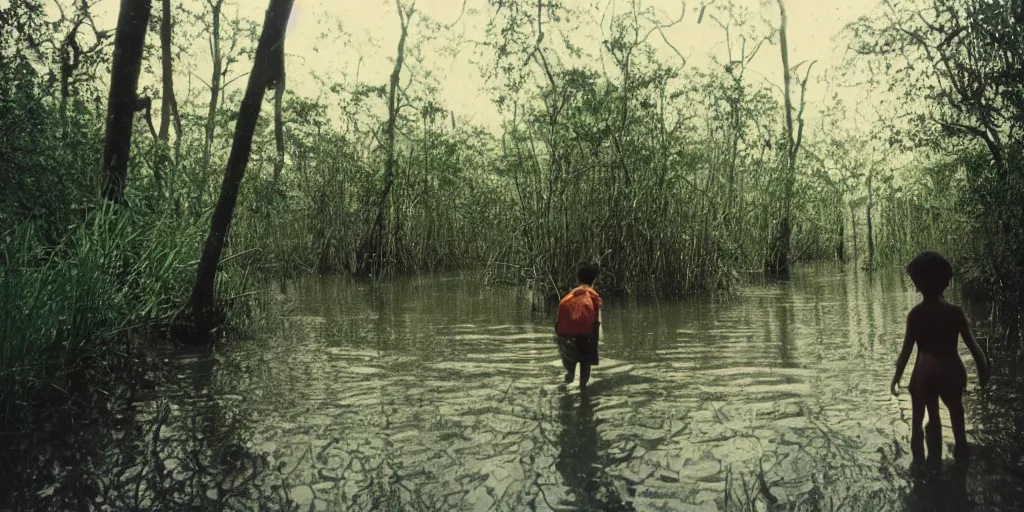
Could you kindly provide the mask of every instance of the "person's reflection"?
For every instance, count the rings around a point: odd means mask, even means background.
[[[963,460],[955,462],[950,475],[950,483],[949,487],[954,502],[967,504],[967,484],[970,462],[970,458],[964,458]]]
[[[633,507],[623,501],[612,484],[611,479],[604,470],[604,461],[599,454],[599,439],[591,400],[587,392],[579,395],[564,394],[560,397],[559,418],[562,427],[559,436],[560,449],[556,467],[562,476],[564,483],[574,496],[573,509],[583,511],[633,511]]]
[[[922,472],[912,475],[913,483],[908,511],[919,512],[958,512],[969,510],[969,501],[967,493],[967,482],[970,460],[964,460],[956,462],[942,471],[929,474]]]

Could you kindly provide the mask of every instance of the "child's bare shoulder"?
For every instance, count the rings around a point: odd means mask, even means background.
[[[941,300],[938,304],[940,310],[943,314],[948,315],[954,318],[964,317],[964,313],[962,309],[959,305],[951,303],[945,300]]]
[[[919,303],[910,309],[907,315],[907,321],[911,322],[918,318],[922,315],[923,304]]]
[[[959,305],[946,302],[945,305],[946,305],[949,317],[953,319],[958,323],[963,324],[967,324],[968,322],[966,315],[963,309]]]

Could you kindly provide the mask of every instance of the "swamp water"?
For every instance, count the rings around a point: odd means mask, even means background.
[[[344,279],[309,279],[275,287],[269,294],[284,307],[278,328],[256,339],[225,342],[212,351],[169,346],[153,350],[163,364],[155,384],[92,420],[39,438],[10,502],[14,508],[29,510],[732,510],[1016,510],[1024,505],[1024,483],[1011,471],[1017,447],[996,448],[1000,439],[1013,439],[1014,423],[976,390],[976,371],[968,356],[967,429],[975,453],[966,480],[950,475],[951,431],[943,408],[947,466],[942,476],[920,483],[908,475],[910,395],[889,396],[888,385],[903,333],[905,314],[918,297],[897,272],[870,276],[829,267],[800,269],[789,282],[746,284],[732,300],[646,303],[606,300],[600,362],[586,394],[560,384],[563,373],[552,338],[552,317],[530,313],[528,300],[507,289],[485,287],[469,276],[417,278],[390,283],[376,289]]]

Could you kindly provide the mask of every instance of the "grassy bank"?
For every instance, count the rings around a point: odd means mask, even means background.
[[[195,275],[195,258],[199,252],[204,224],[184,221],[170,216],[131,211],[98,210],[89,213],[81,222],[71,226],[55,245],[46,244],[32,224],[23,224],[7,236],[0,276],[0,416],[8,426],[34,401],[51,390],[66,390],[69,378],[83,372],[102,371],[113,354],[126,352],[138,338],[159,333],[169,326],[189,294]],[[220,282],[222,296],[228,299],[229,323],[236,326],[245,314],[244,300],[236,299],[244,293],[245,277],[235,273],[230,260]]]

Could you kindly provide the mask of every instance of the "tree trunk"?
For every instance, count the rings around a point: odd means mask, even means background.
[[[284,63],[272,61],[283,58],[283,52],[277,50],[283,46],[287,23],[295,0],[270,0],[244,97],[240,108],[233,141],[218,201],[214,210],[210,230],[199,264],[192,299],[194,326],[192,341],[205,344],[213,341],[217,322],[214,299],[214,290],[217,270],[226,236],[229,230],[238,193],[250,155],[254,132],[266,90],[277,85],[281,78]]]
[[[110,90],[108,104],[103,162],[106,178],[103,188],[103,194],[106,199],[118,203],[123,202],[131,143],[132,123],[136,106],[136,93],[141,64],[144,43],[151,5],[150,0],[122,0],[115,37]]]
[[[401,32],[398,44],[395,65],[390,77],[388,101],[388,119],[386,127],[386,159],[384,177],[384,186],[378,204],[377,214],[366,239],[360,251],[362,270],[368,271],[375,276],[382,270],[377,264],[383,262],[383,254],[385,247],[384,235],[389,231],[384,224],[388,208],[390,193],[393,187],[396,161],[395,152],[396,128],[398,110],[397,103],[397,98],[400,75],[404,62],[404,53],[408,32],[409,21],[414,12],[410,9],[407,13],[402,5],[400,0],[396,0],[401,26]]]
[[[203,179],[197,191],[197,198],[196,211],[202,211],[202,201],[209,178],[209,168],[212,156],[212,145],[215,133],[216,121],[216,113],[220,96],[222,69],[222,60],[220,44],[220,22],[223,0],[216,0],[211,3],[210,45],[213,68],[210,85],[210,97],[204,134],[205,134],[202,156],[202,169]]]
[[[788,270],[788,256],[790,241],[790,220],[793,190],[795,183],[795,162],[797,145],[794,136],[791,90],[791,72],[789,64],[787,33],[787,17],[783,0],[777,0],[780,13],[780,31],[779,31],[784,83],[784,106],[787,142],[785,163],[786,167],[786,184],[784,190],[782,219],[779,223],[779,229],[771,248],[770,260],[766,266],[769,273],[776,274],[785,274]]]
[[[275,90],[274,119],[275,140],[276,148],[276,158],[273,173],[273,183],[276,185],[279,181],[285,162],[285,151],[283,127],[283,118],[282,109],[283,97],[285,90],[285,77],[283,69]]]
[[[175,193],[175,180],[180,154],[181,130],[181,122],[173,86],[172,28],[172,14],[170,0],[162,0],[161,34],[162,90],[162,100],[160,126],[157,138],[165,144],[169,141],[170,124],[173,118],[176,139],[174,145],[173,160],[168,161],[166,152],[160,154],[164,156],[163,161],[169,164],[168,180],[166,189],[168,201],[177,209]],[[161,182],[157,184],[162,189]]]
[[[166,143],[169,139],[169,129],[172,115],[177,116],[177,106],[174,94],[171,44],[172,38],[172,28],[170,0],[162,0],[161,39],[162,65],[162,99],[161,116],[158,139]],[[179,122],[176,122],[176,130]]]
[[[731,218],[733,200],[736,178],[736,174],[739,152],[739,143],[742,137],[742,120],[741,116],[742,100],[742,95],[734,101],[730,102],[730,113],[732,133],[729,168],[728,184],[725,208],[726,215]]]
[[[867,181],[867,186],[868,198],[866,208],[866,230],[868,259],[867,266],[868,270],[873,269],[874,257],[873,223],[872,217],[873,199],[873,193],[872,172],[869,170]]]
[[[61,63],[60,68],[60,99],[59,110],[62,120],[66,120],[68,99],[70,95],[70,86],[71,78],[75,70],[75,65],[78,60],[80,51],[76,39],[79,25],[77,23],[69,32],[64,41],[61,47],[60,54]]]
[[[852,230],[851,237],[853,248],[853,262],[855,266],[859,260],[859,248],[857,232],[856,212],[855,208],[851,205],[850,209],[851,219],[851,226]]]
[[[840,215],[840,219],[839,232],[838,242],[836,248],[836,258],[839,263],[844,263],[846,259],[845,248],[845,231],[844,227],[845,223],[842,218],[842,215]]]

